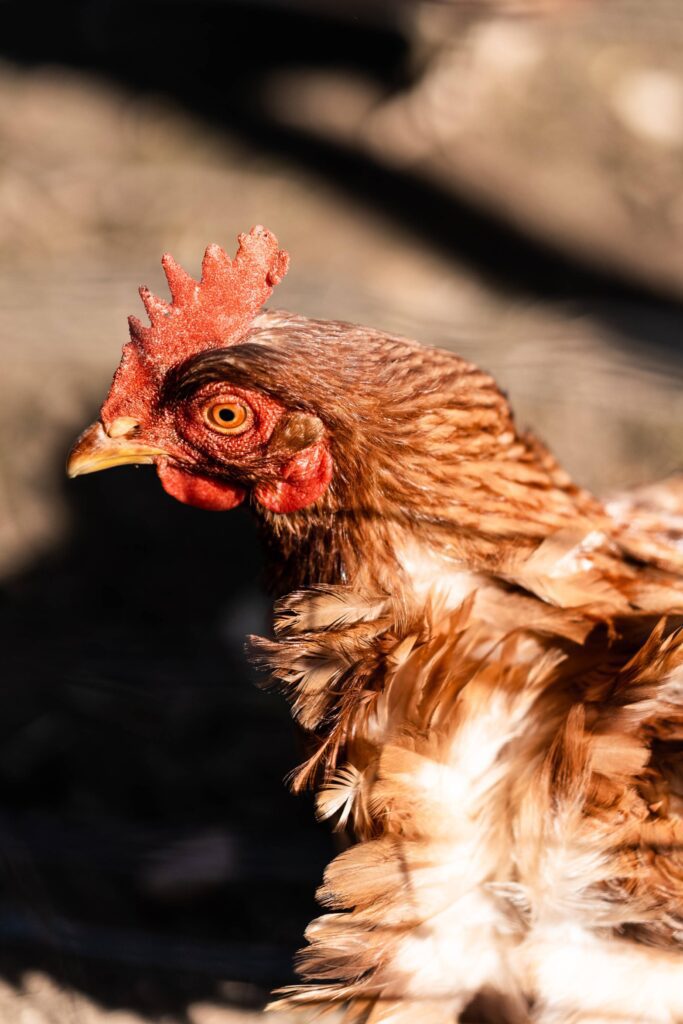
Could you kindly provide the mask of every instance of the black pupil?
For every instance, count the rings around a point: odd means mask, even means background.
[[[221,408],[218,412],[218,417],[222,422],[226,423],[230,423],[235,420],[236,414],[234,410],[230,408]]]

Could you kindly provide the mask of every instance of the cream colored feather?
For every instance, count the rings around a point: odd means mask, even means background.
[[[294,688],[294,709],[313,708],[308,720],[325,732],[312,767],[327,779],[318,798],[318,813],[354,830],[360,841],[331,863],[318,897],[330,911],[310,926],[299,966],[309,984],[288,990],[276,1005],[346,1006],[350,1018],[377,1023],[472,1019],[543,1024],[608,1021],[651,1023],[683,1021],[683,859],[678,852],[683,833],[683,777],[674,747],[683,737],[683,641],[679,579],[650,576],[628,560],[614,532],[575,529],[556,533],[502,577],[474,577],[455,608],[436,582],[426,591],[416,570],[412,605],[398,627],[388,598],[329,587],[299,594],[281,604],[276,640],[267,653],[278,677]],[[307,664],[300,644],[309,656],[331,644],[338,656]],[[524,593],[509,589],[511,580],[524,584]],[[433,572],[433,555],[423,553]]]

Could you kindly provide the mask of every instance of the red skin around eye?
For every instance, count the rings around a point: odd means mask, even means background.
[[[228,462],[237,461],[241,455],[266,445],[277,422],[286,410],[284,406],[268,396],[242,388],[216,383],[205,388],[193,398],[187,407],[181,410],[182,422],[182,432],[192,444],[196,445],[219,463],[224,460]],[[243,402],[252,411],[254,418],[253,428],[232,435],[210,429],[204,418],[204,409],[213,402],[236,400]]]
[[[283,405],[266,395],[238,387],[218,383],[203,389],[180,411],[182,435],[217,465],[225,463],[228,478],[231,467],[239,465],[241,457],[265,450],[277,422],[286,411]],[[255,485],[254,494],[259,503],[272,512],[286,513],[300,510],[317,501],[328,487],[332,476],[333,464],[327,441],[323,439],[286,461],[280,469],[280,479]],[[164,490],[179,501],[207,510],[222,511],[236,507],[246,497],[246,489],[225,479],[201,473],[201,463],[192,471],[186,471],[177,463],[162,459],[156,468]],[[208,404],[235,400],[245,403],[253,415],[253,427],[235,435],[211,429],[203,415]]]

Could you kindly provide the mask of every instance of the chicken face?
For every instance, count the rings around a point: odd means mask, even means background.
[[[252,326],[254,316],[288,266],[286,254],[278,250],[276,238],[260,227],[241,237],[237,255],[232,262],[218,246],[210,246],[204,259],[201,282],[195,282],[166,255],[163,260],[173,300],[165,304],[144,288],[139,291],[152,321],[150,328],[131,317],[131,336],[98,420],[78,440],[69,457],[68,472],[74,476],[124,464],[154,463],[164,489],[178,500],[210,510],[227,510],[241,503],[250,489],[258,502],[273,513],[293,512],[312,504],[323,495],[332,477],[332,460],[323,425],[317,417],[300,409],[291,409],[272,396],[232,381],[227,374],[207,378],[193,371],[198,355],[239,345]]]
[[[451,562],[490,571],[533,550],[549,533],[575,523],[578,509],[592,518],[599,514],[592,499],[578,490],[535,438],[517,432],[508,402],[491,376],[450,352],[422,347],[417,342],[339,321],[320,321],[282,311],[261,311],[261,307],[287,268],[287,259],[270,233],[259,227],[243,237],[234,261],[215,245],[207,249],[198,283],[166,256],[163,261],[173,301],[166,304],[143,288],[140,293],[150,318],[149,328],[131,317],[131,335],[98,421],[76,443],[67,466],[72,476],[126,463],[154,463],[165,491],[181,501],[210,510],[228,510],[249,497],[267,528],[267,539],[290,585],[347,580],[359,575],[388,580],[419,551],[439,552]]]

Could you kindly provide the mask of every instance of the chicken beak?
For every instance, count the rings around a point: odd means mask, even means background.
[[[152,463],[165,453],[160,449],[143,443],[131,435],[109,436],[100,422],[96,422],[87,428],[76,441],[68,457],[67,464],[67,473],[70,478],[122,465]]]

